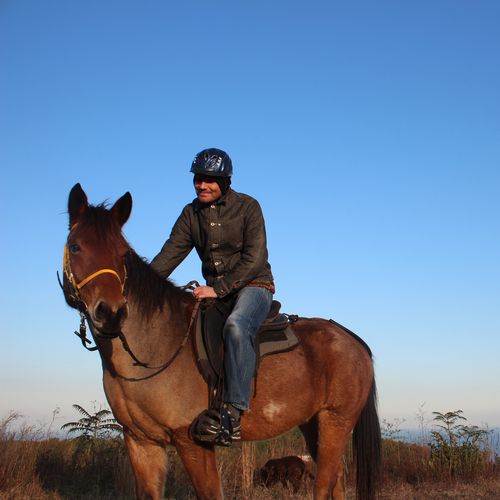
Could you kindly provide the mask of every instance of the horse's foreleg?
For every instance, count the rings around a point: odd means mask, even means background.
[[[222,490],[219,475],[217,470],[214,446],[202,446],[198,445],[191,440],[186,429],[180,429],[174,433],[173,442],[186,469],[190,477],[198,499],[214,500],[218,500],[223,498]]]
[[[125,432],[125,441],[135,478],[136,492],[136,497],[140,499],[150,499],[155,500],[163,498],[166,472],[167,468],[167,459],[165,447],[154,442],[143,440],[139,440]]]
[[[346,426],[335,416],[331,412],[324,410],[318,414],[318,438],[317,461],[317,471],[314,489],[314,500],[325,500],[332,498],[335,500],[340,500],[345,498],[345,493],[343,475],[343,461],[342,459],[350,433],[350,429]]]

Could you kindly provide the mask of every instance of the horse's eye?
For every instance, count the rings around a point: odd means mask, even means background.
[[[78,244],[71,244],[69,247],[70,252],[73,253],[78,253],[80,250],[80,248]]]

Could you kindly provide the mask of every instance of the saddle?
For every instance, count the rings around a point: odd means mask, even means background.
[[[205,301],[200,309],[196,322],[195,335],[193,335],[193,347],[199,369],[209,388],[209,401],[213,402],[223,377],[224,346],[222,333],[225,322],[231,312],[234,305],[234,298],[227,297],[213,301]],[[281,304],[277,301],[273,301],[268,315],[258,331],[256,339],[256,374],[262,357],[276,353],[288,351],[296,347],[300,342],[291,325],[295,321],[295,317],[280,313]]]

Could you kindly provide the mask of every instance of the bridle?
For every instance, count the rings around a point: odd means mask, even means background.
[[[97,346],[90,347],[86,344],[91,344],[91,342],[87,337],[87,328],[85,322],[87,321],[92,328],[92,323],[86,302],[83,299],[80,293],[81,289],[97,277],[104,274],[110,274],[114,276],[118,279],[123,295],[125,292],[125,286],[127,278],[127,269],[124,263],[124,276],[123,281],[119,274],[115,270],[107,268],[103,268],[91,274],[84,279],[78,282],[71,268],[68,248],[68,244],[64,245],[63,260],[63,273],[69,286],[65,287],[62,283],[57,272],[59,284],[63,292],[80,313],[80,324],[79,331],[74,332],[81,340],[83,347],[90,351],[98,350]],[[104,339],[111,339],[120,336],[120,333],[112,334],[104,334],[94,329],[92,329],[93,334]]]
[[[127,280],[127,270],[124,264],[124,277],[123,281],[118,273],[114,269],[104,268],[99,270],[91,274],[79,282],[77,282],[71,268],[67,243],[64,248],[63,261],[63,271],[66,278],[71,285],[74,292],[74,298],[86,305],[82,299],[80,293],[81,289],[95,278],[103,274],[110,274],[116,277],[120,283],[122,293],[124,293],[126,280]]]
[[[64,246],[63,261],[63,273],[69,286],[64,287],[57,272],[59,284],[64,293],[76,307],[80,314],[80,325],[79,332],[74,332],[81,340],[83,347],[91,352],[99,349],[97,345],[90,347],[86,344],[92,344],[87,335],[87,328],[85,322],[89,324],[92,334],[99,338],[110,340],[118,337],[121,340],[123,347],[133,360],[135,365],[156,370],[153,374],[140,378],[126,378],[130,381],[138,381],[147,379],[155,376],[170,366],[186,344],[189,337],[196,318],[200,305],[200,301],[196,302],[192,312],[188,328],[181,343],[169,360],[159,366],[151,366],[147,363],[140,361],[134,354],[129,345],[123,332],[119,332],[111,334],[105,334],[94,329],[87,305],[81,296],[80,291],[83,287],[102,274],[110,274],[116,277],[120,283],[122,293],[125,297],[125,288],[127,277],[127,269],[124,263],[124,275],[123,282],[117,271],[105,267],[91,274],[84,279],[78,282],[71,268],[68,249],[68,244]],[[180,288],[185,289],[193,289],[200,284],[196,281],[192,281]]]

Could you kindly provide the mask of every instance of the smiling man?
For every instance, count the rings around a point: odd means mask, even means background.
[[[269,311],[274,291],[274,284],[268,257],[265,224],[260,205],[253,197],[231,190],[232,162],[228,154],[219,149],[209,148],[197,154],[191,166],[197,198],[185,207],[175,224],[169,238],[151,264],[160,275],[167,277],[182,261],[194,246],[202,262],[202,272],[207,284],[193,290],[197,299],[226,297],[232,294],[235,304],[225,324],[223,333],[225,350],[224,365],[225,375],[224,404],[217,419],[201,420],[196,432],[202,440],[227,445],[240,439],[240,414],[249,408],[251,382],[255,368],[255,337],[259,327]]]

